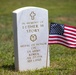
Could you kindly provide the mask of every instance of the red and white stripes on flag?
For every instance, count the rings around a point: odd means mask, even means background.
[[[72,48],[76,48],[76,27],[70,26],[64,24],[64,31],[63,35],[54,34],[54,35],[50,33],[49,36],[49,44],[61,44],[68,47]]]

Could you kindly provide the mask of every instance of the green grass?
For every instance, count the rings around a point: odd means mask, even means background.
[[[15,72],[14,63],[14,52],[13,43],[14,45],[13,40],[13,30],[12,15],[12,11],[19,8],[27,6],[33,6],[40,7],[48,9],[49,13],[49,22],[54,22],[61,23],[66,24],[64,23],[71,25],[76,26],[76,0],[31,0],[33,1],[29,0],[0,0],[0,75],[76,75],[76,49],[72,49],[64,47],[65,46],[57,45],[51,45],[50,48],[50,66],[49,68],[45,68],[40,70],[33,71],[19,72]]]

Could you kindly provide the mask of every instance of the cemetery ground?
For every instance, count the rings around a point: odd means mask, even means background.
[[[13,1],[9,0],[8,1],[6,0],[0,0],[0,75],[76,75],[76,49],[72,49],[59,45],[50,45],[50,67],[48,68],[44,68],[39,70],[33,71],[19,72],[15,71],[14,60],[14,49],[13,34],[13,30],[12,15],[12,11],[21,7],[30,6],[35,6],[45,8],[48,10],[49,14],[49,23],[52,22],[54,22],[63,24],[67,24],[71,25],[76,26],[76,1],[74,0],[36,0],[38,1],[34,0],[11,0]]]

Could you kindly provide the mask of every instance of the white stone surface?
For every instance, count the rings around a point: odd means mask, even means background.
[[[15,66],[16,70],[23,71],[29,70],[33,70],[43,68],[49,66],[50,64],[48,47],[48,30],[49,32],[48,27],[48,10],[42,8],[36,7],[24,7],[19,9],[18,9],[14,11],[13,10],[13,15],[14,31],[14,45],[15,49],[14,47],[15,51]]]

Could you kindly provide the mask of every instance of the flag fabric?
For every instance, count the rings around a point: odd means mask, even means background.
[[[72,48],[76,48],[76,27],[67,25],[66,24],[62,24],[52,23],[51,22],[49,35],[49,39],[48,43],[51,44],[59,44]]]

